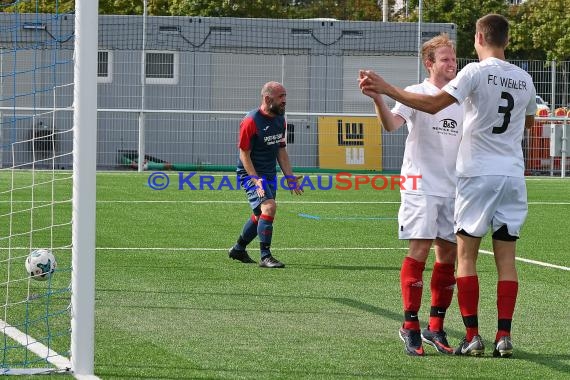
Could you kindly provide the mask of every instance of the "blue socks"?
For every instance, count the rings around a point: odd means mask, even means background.
[[[261,214],[258,222],[257,229],[257,234],[259,237],[260,242],[261,260],[271,255],[270,249],[272,237],[273,226],[273,222],[274,218],[265,214]]]
[[[250,219],[246,222],[244,226],[241,234],[237,242],[234,246],[234,249],[239,250],[245,250],[247,245],[257,236],[258,232],[258,222],[253,214]]]

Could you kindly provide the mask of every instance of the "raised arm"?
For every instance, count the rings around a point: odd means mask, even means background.
[[[373,100],[378,121],[384,129],[390,132],[396,130],[404,124],[405,120],[400,116],[391,112],[385,102],[384,102],[382,94],[380,94],[372,90],[367,90],[363,89],[362,92],[365,95],[369,97]],[[360,80],[365,76],[364,71],[361,70],[359,73],[359,78]]]
[[[380,76],[371,70],[365,70],[360,72],[359,87],[363,93],[373,92],[379,94],[384,94],[401,103],[423,112],[434,114],[456,102],[455,98],[446,92],[442,91],[435,95],[428,95],[409,92],[388,83]]]

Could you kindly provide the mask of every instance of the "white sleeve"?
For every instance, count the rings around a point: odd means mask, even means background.
[[[416,112],[418,111],[413,108],[409,107],[399,102],[396,102],[395,106],[392,108],[391,112],[400,116],[405,120],[408,125],[411,123],[412,115]],[[405,91],[414,92],[418,92],[411,86],[409,86],[404,89]]]
[[[462,104],[463,102],[469,95],[474,89],[478,87],[480,80],[480,75],[477,75],[480,73],[476,66],[472,63],[467,65],[458,73],[456,77],[443,87],[443,91],[448,93],[455,98],[458,104]]]
[[[535,115],[537,110],[536,97],[536,90],[534,84],[532,86],[531,92],[532,90],[532,95],[530,100],[526,108],[526,115]]]

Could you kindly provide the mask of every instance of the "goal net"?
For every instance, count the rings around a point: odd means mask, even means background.
[[[78,331],[74,331],[78,316],[86,322],[84,336],[93,336],[92,327],[84,313],[93,314],[93,310],[78,310],[76,298],[81,294],[93,298],[85,289],[75,289],[77,270],[81,271],[90,258],[77,260],[77,222],[85,218],[77,208],[78,184],[83,176],[77,157],[79,130],[73,126],[77,124],[77,74],[78,52],[74,45],[79,35],[75,26],[80,14],[59,12],[54,1],[55,12],[50,14],[22,13],[35,2],[2,2],[1,10],[4,14],[0,22],[0,290],[1,305],[0,316],[0,336],[2,343],[0,374],[28,374],[73,371],[72,356],[75,360]],[[43,277],[31,276],[24,264],[31,252],[38,249],[47,249],[53,253],[57,265],[54,272]],[[92,361],[78,372],[92,372]],[[78,352],[81,361],[90,356]],[[84,254],[91,255],[94,250],[86,249]],[[85,345],[91,353],[92,342]],[[77,1],[76,12],[83,2]],[[85,205],[88,209],[91,205],[88,200]]]

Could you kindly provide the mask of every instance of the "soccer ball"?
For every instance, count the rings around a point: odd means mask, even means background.
[[[54,272],[57,265],[56,260],[52,252],[48,249],[39,249],[32,251],[26,259],[25,263],[25,267],[27,272],[32,278],[36,280],[43,281],[47,280],[52,274]]]

